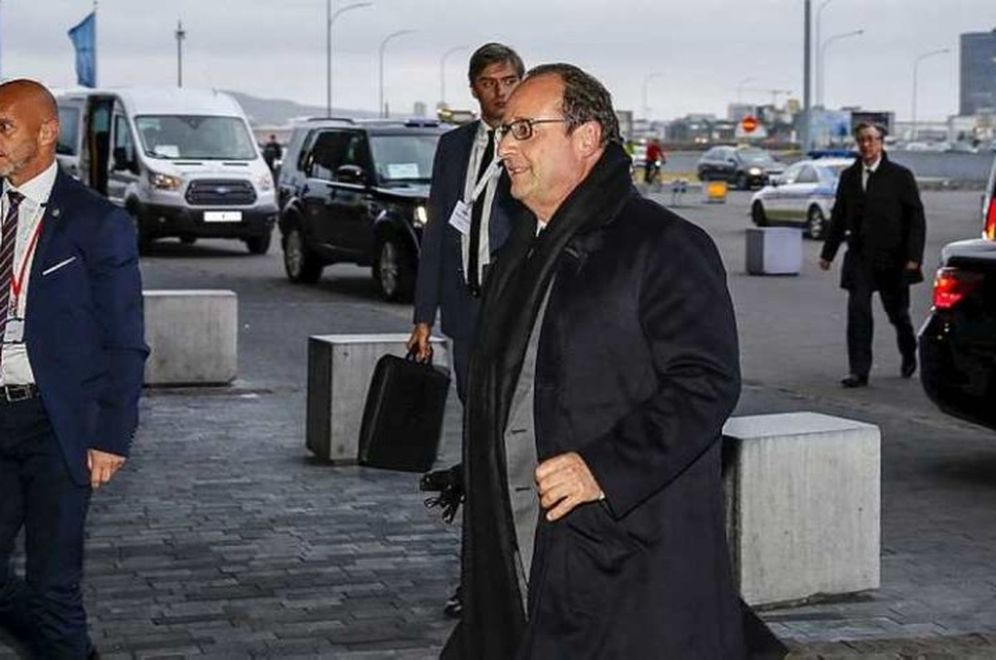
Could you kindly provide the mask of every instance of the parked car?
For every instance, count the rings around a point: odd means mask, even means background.
[[[769,184],[753,195],[750,207],[752,221],[758,226],[780,225],[801,226],[806,236],[815,239],[824,238],[832,211],[840,173],[855,161],[847,158],[826,158],[800,161],[789,166],[783,173],[772,178]]]
[[[325,119],[299,124],[294,130],[285,153],[279,179],[280,229],[285,271],[291,282],[314,283],[320,278],[324,266],[341,261],[370,266],[385,300],[409,300],[414,290],[422,229],[427,221],[427,202],[436,144],[444,130],[434,121],[356,121],[345,119]]]
[[[929,398],[948,414],[996,429],[996,160],[994,162],[987,186],[982,209],[983,238],[953,242],[943,247],[940,267],[934,281],[932,309],[919,334],[919,352],[921,367],[921,382]]]
[[[715,146],[709,149],[701,156],[697,164],[697,173],[700,180],[726,180],[736,188],[744,190],[765,185],[771,176],[781,174],[785,167],[772,157],[768,151],[754,147]]]
[[[243,110],[233,98],[222,92],[160,87],[139,87],[101,90],[80,88],[56,93],[60,123],[57,158],[62,169],[128,211],[135,221],[140,251],[145,251],[155,238],[178,237],[187,244],[200,237],[231,238],[244,241],[251,254],[267,253],[278,214],[273,178],[256,145]]]

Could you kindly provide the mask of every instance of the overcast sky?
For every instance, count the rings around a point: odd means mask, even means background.
[[[447,49],[497,40],[514,46],[529,65],[553,61],[572,62],[598,76],[613,94],[616,107],[641,113],[643,81],[652,73],[647,100],[653,117],[670,118],[692,112],[725,113],[727,103],[736,100],[739,84],[744,102],[769,102],[772,95],[755,89],[783,89],[802,99],[803,0],[372,0],[372,6],[344,12],[334,24],[334,105],[375,110],[378,103],[378,51],[382,38],[399,29],[417,31],[392,40],[386,48],[385,94],[392,110],[410,112],[415,101],[424,101],[431,109],[440,98],[440,60]],[[99,85],[176,84],[176,21],[181,18],[188,35],[184,45],[184,86],[213,87],[325,106],[325,0],[100,0],[98,12],[98,67]],[[899,120],[910,118],[914,59],[927,51],[950,47],[951,52],[925,60],[920,64],[918,118],[943,119],[958,110],[958,35],[963,32],[992,30],[996,25],[996,0],[830,0],[822,14],[822,39],[863,28],[861,36],[836,41],[828,47],[825,65],[825,99],[828,106],[857,105],[873,110],[894,110]],[[54,86],[74,85],[73,54],[66,30],[86,15],[94,4],[89,0],[0,0],[0,76],[34,76]],[[446,100],[456,107],[472,107],[465,76],[469,49],[449,56],[445,68]],[[335,0],[341,9],[355,0]],[[813,0],[814,13],[823,0]]]

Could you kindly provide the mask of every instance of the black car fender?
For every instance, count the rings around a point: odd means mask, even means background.
[[[376,239],[388,234],[393,233],[403,237],[407,240],[415,256],[418,256],[420,251],[419,238],[414,229],[410,220],[404,214],[411,215],[412,211],[409,207],[391,205],[379,210],[373,221],[373,234]],[[376,250],[377,240],[375,240],[374,245]]]

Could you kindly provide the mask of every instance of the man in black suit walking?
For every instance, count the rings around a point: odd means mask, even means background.
[[[854,131],[861,158],[841,173],[830,228],[822,250],[819,266],[827,271],[841,243],[846,240],[848,246],[841,272],[841,287],[848,290],[847,340],[850,372],[840,383],[847,388],[867,386],[872,360],[873,320],[871,306],[872,294],[877,290],[889,319],[896,329],[898,347],[902,358],[900,373],[903,378],[910,378],[916,370],[916,341],[909,313],[909,285],[923,280],[921,269],[925,238],[925,218],[916,183],[910,170],[891,161],[883,150],[884,128],[862,121]]]
[[[435,157],[428,209],[429,220],[423,236],[415,295],[414,328],[408,345],[422,361],[432,355],[429,340],[438,308],[443,331],[453,341],[453,363],[459,397],[463,400],[470,349],[476,329],[483,276],[492,258],[508,236],[517,204],[508,193],[508,178],[488,168],[494,158],[494,128],[501,123],[507,99],[524,74],[524,63],[515,51],[503,44],[489,43],[477,49],[470,58],[469,75],[471,91],[480,104],[480,119],[445,134],[440,140]],[[472,201],[475,188],[487,176],[491,176]]]

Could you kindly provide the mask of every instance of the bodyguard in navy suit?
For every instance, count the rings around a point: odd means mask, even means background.
[[[110,480],[126,459],[137,422],[137,407],[148,350],[143,341],[142,300],[134,229],[127,215],[56,169],[55,148],[59,129],[55,101],[44,87],[32,81],[16,80],[0,85],[0,174],[4,179],[0,210],[0,337],[3,341],[0,356],[0,625],[23,643],[33,655],[46,658],[82,658],[96,655],[88,638],[81,590],[85,517],[92,491]],[[13,573],[14,542],[22,527],[25,532],[26,571],[23,579]]]
[[[491,260],[509,235],[513,217],[521,207],[510,195],[507,175],[495,176],[481,191],[475,203],[469,203],[475,185],[485,176],[494,154],[493,129],[501,123],[506,100],[525,72],[522,60],[511,48],[498,43],[488,43],[476,50],[469,62],[470,89],[480,105],[480,120],[446,133],[440,140],[435,157],[428,209],[429,220],[423,235],[415,295],[414,328],[409,344],[421,360],[428,359],[431,349],[428,340],[439,309],[443,331],[453,341],[453,362],[459,396],[463,399],[470,351],[477,325],[481,286]],[[469,202],[466,225],[450,221],[459,202]]]

